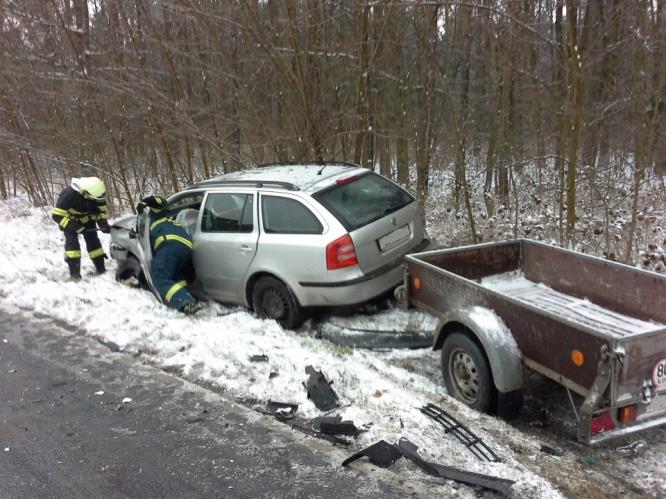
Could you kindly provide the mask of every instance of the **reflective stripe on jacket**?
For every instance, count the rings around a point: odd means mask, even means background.
[[[153,253],[166,242],[177,242],[186,246],[192,250],[192,242],[188,234],[182,226],[175,219],[168,217],[155,218],[151,217],[149,229],[150,235],[150,242]]]
[[[61,193],[52,212],[52,218],[63,230],[67,229],[71,221],[74,220],[82,225],[86,225],[92,221],[105,220],[108,218],[108,209],[105,200],[92,200],[86,198],[73,188],[68,185]]]

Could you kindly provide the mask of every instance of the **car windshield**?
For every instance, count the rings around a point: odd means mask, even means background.
[[[349,180],[345,179],[341,180],[335,185],[313,194],[313,197],[333,213],[348,231],[352,231],[392,213],[413,202],[414,198],[403,189],[386,179],[376,174],[370,172]]]

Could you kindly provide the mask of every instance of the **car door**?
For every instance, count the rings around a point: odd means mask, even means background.
[[[260,214],[262,227],[260,248],[253,268],[270,272],[286,282],[294,290],[300,281],[316,281],[326,274],[326,256],[325,243],[322,235],[327,229],[325,222],[316,215],[314,208],[303,199],[286,193],[274,192],[261,192]]]
[[[214,299],[223,302],[245,304],[243,284],[248,270],[256,254],[259,234],[256,205],[256,194],[250,190],[209,191],[202,204],[200,220],[194,235],[194,261],[197,277],[205,293]]]
[[[150,246],[150,212],[148,208],[144,208],[142,212],[137,213],[137,223],[136,236],[138,241],[137,248],[138,258],[145,277],[150,289],[157,298],[163,303],[163,299],[154,286],[152,280],[150,270],[152,258],[152,249]],[[169,198],[166,209],[160,212],[160,216],[169,217],[178,219],[178,215],[183,211],[198,212],[204,196],[204,192],[199,191],[179,193]]]

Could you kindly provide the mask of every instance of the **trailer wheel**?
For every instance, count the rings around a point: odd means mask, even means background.
[[[444,381],[448,393],[467,405],[482,412],[490,412],[496,397],[496,390],[489,365],[480,347],[470,337],[463,333],[456,332],[451,334],[445,339],[441,352],[441,364]]]

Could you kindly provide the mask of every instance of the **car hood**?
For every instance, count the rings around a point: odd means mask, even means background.
[[[128,216],[121,217],[110,221],[110,225],[112,229],[116,228],[117,229],[123,229],[128,230],[136,227],[136,215],[126,215]]]

